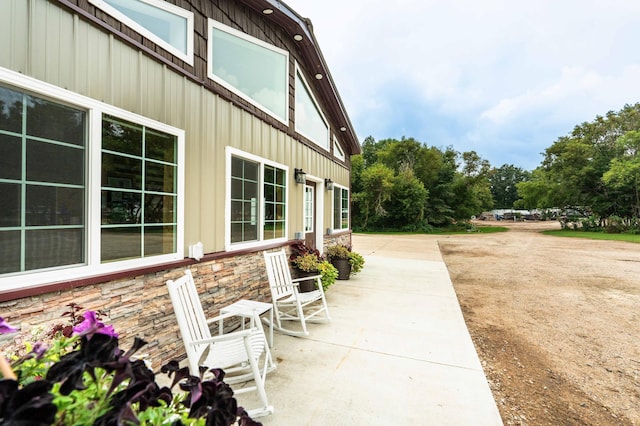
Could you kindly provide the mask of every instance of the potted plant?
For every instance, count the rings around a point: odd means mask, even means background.
[[[320,256],[319,251],[306,246],[303,241],[295,242],[291,247],[292,254],[290,256],[293,278],[302,278],[308,276],[321,275],[321,280],[324,290],[334,283],[339,273],[332,264]],[[315,290],[315,280],[306,280],[300,282],[299,288],[300,292],[306,292]]]
[[[357,273],[361,271],[364,265],[364,260],[363,256],[355,252],[348,246],[340,244],[327,247],[326,251],[326,255],[329,261],[335,266],[339,273],[338,278],[340,280],[348,280],[351,274]]]

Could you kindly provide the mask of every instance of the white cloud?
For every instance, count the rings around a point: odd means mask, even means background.
[[[387,125],[384,137],[411,136],[417,137],[424,132],[430,140],[435,135],[461,146],[474,146],[496,164],[511,149],[513,157],[532,158],[576,125],[612,110],[620,110],[625,104],[640,102],[640,50],[636,45],[640,35],[640,2],[633,0],[539,0],[535,2],[517,2],[506,0],[397,0],[393,2],[354,0],[289,0],[288,4],[301,14],[313,20],[315,32],[358,134],[362,136],[372,134],[371,125]],[[536,146],[517,142],[530,139],[541,127],[547,130]],[[395,88],[413,99],[399,100],[393,93]],[[402,115],[402,108],[424,108],[424,115],[408,110]],[[413,125],[406,120],[407,115],[417,119]],[[395,124],[390,120],[389,111],[394,111]],[[532,155],[522,154],[532,148]]]

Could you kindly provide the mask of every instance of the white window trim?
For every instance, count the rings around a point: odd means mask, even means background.
[[[303,84],[306,88],[309,95],[312,101],[315,105],[319,113],[321,118],[326,126],[327,130],[327,138],[324,146],[302,131],[297,125],[298,121],[296,119],[295,126],[295,131],[306,138],[313,142],[319,147],[327,151],[331,150],[330,149],[330,140],[331,128],[321,108],[302,71],[297,62],[296,62],[295,66],[296,70],[295,78],[296,80],[300,77]],[[297,93],[295,95],[297,98]],[[294,86],[295,88],[295,81]]]
[[[346,190],[349,195],[350,191],[347,187],[336,184],[334,184],[334,192],[332,195],[332,201],[331,218],[332,230],[337,232],[341,232],[350,229],[349,225],[345,228],[338,228],[336,227],[334,210],[335,212],[335,191],[340,190],[340,191],[345,190]],[[350,206],[348,207],[349,211],[349,216],[351,212],[350,210]],[[342,206],[340,206],[340,210],[342,210]]]
[[[334,148],[334,156],[340,160],[343,161],[347,160],[343,150],[339,143],[337,138],[334,136],[333,140]]]
[[[194,14],[191,12],[174,5],[161,0],[139,0],[145,3],[186,19],[187,21],[187,35],[186,39],[187,43],[187,53],[183,52],[145,28],[138,23],[110,5],[103,0],[89,0],[90,3],[120,21],[146,38],[152,41],[175,56],[181,59],[190,65],[194,65]]]
[[[229,146],[225,147],[225,251],[229,252],[264,246],[276,243],[286,242],[289,231],[289,210],[290,202],[289,193],[290,189],[289,176],[289,167],[284,165]],[[260,201],[259,206],[259,213],[258,240],[246,242],[231,243],[231,168],[233,156],[240,157],[260,164],[259,175],[258,197]],[[285,171],[285,180],[286,184],[285,199],[285,222],[284,237],[264,240],[264,165],[275,167]]]
[[[39,95],[57,102],[85,110],[88,124],[86,150],[88,154],[87,166],[86,205],[86,264],[32,272],[26,271],[19,274],[6,274],[0,278],[0,290],[4,291],[36,287],[59,281],[66,281],[85,277],[122,271],[130,269],[156,265],[184,259],[184,171],[185,131],[101,102],[21,74],[0,67],[0,82],[35,95]],[[101,186],[101,123],[103,114],[107,114],[177,136],[177,206],[176,253],[167,254],[100,264]]]
[[[208,22],[207,64],[207,77],[224,87],[266,113],[286,125],[289,124],[289,73],[289,52],[279,48],[219,22],[210,18],[209,17]],[[283,77],[285,80],[285,87],[287,87],[287,94],[285,98],[285,118],[281,117],[270,109],[264,105],[250,97],[212,72],[211,65],[213,62],[211,56],[212,48],[213,30],[215,28],[277,53],[284,55],[286,59],[285,63],[286,67],[285,75]]]

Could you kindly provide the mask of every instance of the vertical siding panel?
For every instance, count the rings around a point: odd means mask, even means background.
[[[201,221],[203,207],[205,203],[202,192],[203,184],[202,160],[203,154],[206,149],[205,140],[202,136],[206,123],[202,120],[198,120],[198,111],[205,111],[208,107],[206,103],[207,99],[200,88],[191,85],[185,95],[185,102],[189,109],[184,112],[188,114],[185,124],[186,134],[185,161],[186,171],[185,175],[187,182],[185,196],[187,209],[185,211],[185,244],[187,245],[202,241],[206,248],[213,247],[212,241],[208,240],[202,232],[203,228]]]
[[[46,53],[45,49],[46,29],[46,22],[42,24],[45,14],[45,8],[50,4],[48,3],[30,1],[29,6],[29,24],[30,33],[28,39],[28,50],[30,54],[28,60],[26,73],[34,77],[46,81]]]
[[[58,82],[57,85],[66,89],[72,89],[74,86],[74,49],[75,45],[74,38],[74,16],[59,8],[49,3],[47,22],[47,41],[46,39],[47,62],[50,66],[48,74],[49,79]]]
[[[0,28],[4,28],[3,35],[0,39],[0,66],[22,72],[26,72],[27,67],[30,38],[31,32],[28,17],[28,2],[24,0],[10,0],[9,9],[9,13],[4,13],[0,14]]]
[[[222,213],[215,208],[219,198],[219,191],[215,185],[224,182],[224,175],[220,173],[223,167],[218,166],[220,160],[216,156],[215,146],[221,146],[216,140],[219,131],[224,130],[218,123],[219,115],[226,116],[226,112],[221,106],[218,98],[212,95],[203,89],[204,106],[199,113],[201,121],[199,140],[196,142],[201,145],[199,162],[201,171],[199,176],[201,187],[200,195],[201,201],[201,214],[200,223],[201,233],[207,242],[206,246],[218,251],[224,246],[224,242],[217,239],[219,233],[215,226],[216,221]],[[224,154],[222,154],[222,164],[224,165]]]

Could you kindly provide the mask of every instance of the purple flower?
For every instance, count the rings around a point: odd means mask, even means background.
[[[79,324],[73,328],[73,333],[82,336],[86,336],[87,339],[89,339],[95,334],[102,334],[116,338],[119,336],[114,330],[112,325],[107,326],[103,323],[97,319],[96,313],[93,311],[88,311],[84,313],[84,321]]]
[[[42,359],[44,355],[47,350],[48,349],[46,345],[41,342],[36,342],[31,351],[31,354],[35,355],[37,360],[38,360]]]
[[[17,329],[13,327],[6,322],[3,317],[0,317],[0,334],[5,334],[12,333],[17,331]]]

